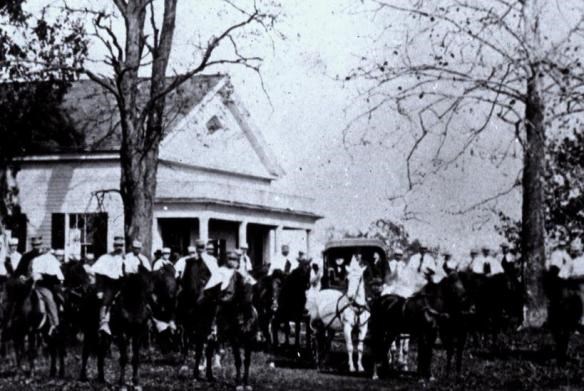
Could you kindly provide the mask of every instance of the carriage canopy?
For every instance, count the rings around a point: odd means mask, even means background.
[[[323,254],[323,266],[325,272],[323,276],[323,288],[327,289],[329,288],[344,289],[343,284],[339,282],[338,270],[343,268],[349,264],[352,257],[360,253],[362,257],[371,267],[373,265],[375,253],[378,253],[380,262],[385,262],[387,258],[386,246],[383,241],[377,239],[359,238],[350,238],[331,241],[326,244]]]

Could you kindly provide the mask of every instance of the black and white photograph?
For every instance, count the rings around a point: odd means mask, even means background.
[[[0,390],[324,390],[584,390],[584,3],[579,0],[0,0]]]

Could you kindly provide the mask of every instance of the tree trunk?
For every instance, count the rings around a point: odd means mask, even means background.
[[[151,245],[152,239],[153,209],[156,191],[156,180],[158,165],[158,148],[143,155],[134,153],[121,155],[122,172],[120,185],[121,193],[124,204],[124,222],[126,243],[130,244],[132,240],[138,240],[142,241],[145,255],[149,255],[152,251]]]
[[[532,327],[541,327],[547,316],[546,300],[542,285],[542,275],[545,265],[545,233],[544,218],[545,214],[544,195],[545,134],[544,121],[544,103],[540,96],[537,66],[532,75],[527,82],[527,95],[525,113],[525,124],[526,138],[524,148],[523,191],[522,220],[522,253],[525,266],[525,273],[524,277],[527,291],[527,310],[525,325]]]

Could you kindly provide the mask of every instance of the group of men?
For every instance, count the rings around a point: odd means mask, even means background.
[[[583,245],[580,238],[576,238],[568,244],[566,241],[559,240],[546,263],[546,269],[550,270],[557,267],[558,277],[565,279],[574,278],[580,278],[584,277],[584,260]]]
[[[237,250],[227,252],[225,265],[221,265],[213,254],[214,250],[211,243],[203,240],[197,240],[195,246],[189,246],[187,254],[174,262],[171,259],[171,249],[166,247],[156,252],[152,263],[142,252],[143,246],[139,240],[132,241],[130,252],[124,252],[125,242],[123,237],[115,236],[112,251],[101,256],[96,260],[90,254],[80,261],[96,286],[98,297],[101,301],[100,316],[100,330],[110,334],[109,319],[109,310],[119,288],[120,279],[126,275],[138,272],[140,268],[150,271],[160,270],[166,265],[174,265],[175,277],[181,281],[189,258],[203,261],[212,276],[206,287],[225,283],[229,276],[236,271],[242,274],[249,283],[255,283],[252,273],[253,265],[247,253],[248,247],[244,242]],[[49,334],[53,332],[59,325],[58,307],[60,296],[60,285],[64,278],[61,267],[65,259],[63,250],[53,250],[43,246],[42,237],[32,237],[31,242],[31,250],[21,255],[18,251],[19,240],[13,237],[9,240],[4,262],[0,262],[0,283],[4,283],[8,277],[16,277],[23,281],[32,279],[41,304],[46,311],[50,326]],[[284,245],[280,256],[269,266],[269,274],[279,269],[286,273],[291,272],[299,263],[290,256],[289,246]],[[300,252],[299,260],[305,259],[304,253]]]
[[[371,268],[369,279],[377,278],[380,282],[381,294],[395,294],[406,298],[411,296],[423,286],[428,281],[438,282],[452,271],[464,271],[468,270],[479,275],[490,276],[512,270],[517,272],[519,267],[515,251],[504,242],[499,253],[495,254],[489,246],[483,246],[480,251],[476,248],[471,249],[468,256],[458,260],[454,259],[450,251],[443,251],[437,259],[424,244],[407,259],[404,256],[404,252],[399,248],[394,249],[392,256],[385,260],[377,252],[373,254],[373,258],[370,264]],[[338,257],[333,265],[329,266],[328,273],[329,285],[343,287],[346,277],[345,259]],[[359,258],[361,254],[354,255]]]

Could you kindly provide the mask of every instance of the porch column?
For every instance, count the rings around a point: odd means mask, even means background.
[[[311,249],[311,231],[312,230],[308,229],[304,232],[306,232],[306,251],[308,257],[312,256],[310,255]]]
[[[150,253],[152,253],[155,251],[164,247],[164,244],[161,236],[160,229],[160,225],[158,220],[156,217],[153,219],[152,240],[152,247]]]
[[[206,243],[209,239],[209,216],[207,215],[201,215],[198,217],[199,223],[199,239],[204,240]]]
[[[276,227],[275,231],[274,250],[274,254],[279,254],[281,246],[282,246],[283,242],[283,234],[284,226],[280,225]]]
[[[238,247],[240,247],[244,244],[247,244],[247,231],[248,221],[243,220],[245,221],[240,222],[239,226],[238,237]]]

